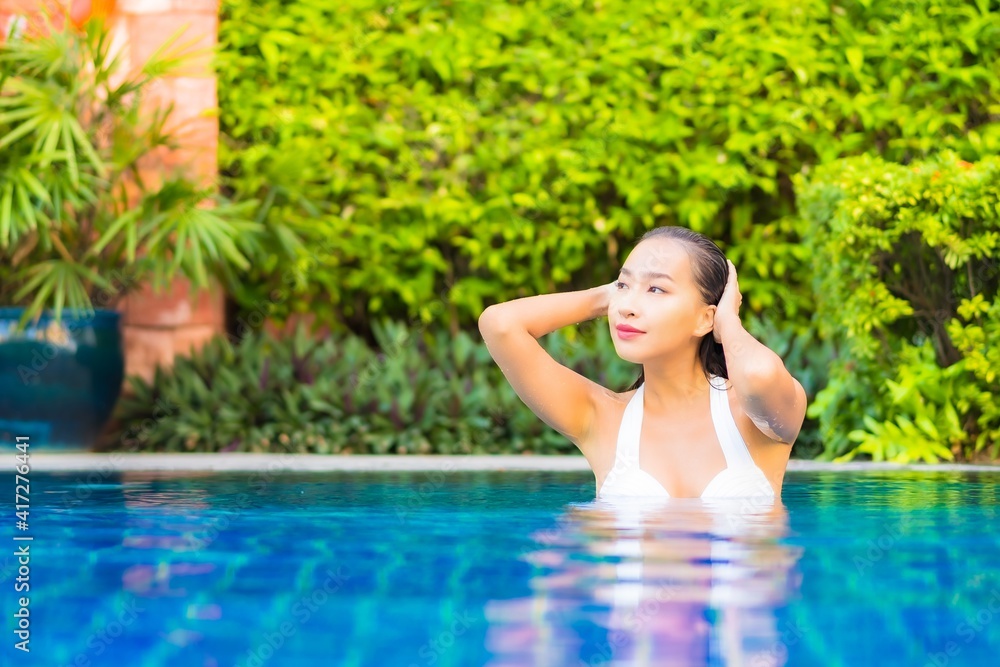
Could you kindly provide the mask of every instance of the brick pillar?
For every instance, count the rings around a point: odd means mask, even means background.
[[[173,45],[185,44],[203,53],[180,72],[156,82],[151,88],[148,103],[159,106],[174,105],[167,129],[177,138],[180,148],[173,151],[162,150],[143,175],[151,182],[167,170],[178,169],[205,185],[215,183],[217,171],[218,120],[213,112],[217,106],[216,80],[210,69],[211,50],[217,41],[219,0],[118,0],[114,16],[115,30],[123,34],[128,63],[135,67],[143,63],[170,37],[180,30],[184,31]],[[156,365],[170,366],[175,355],[190,353],[224,330],[224,296],[218,287],[192,297],[187,280],[179,279],[164,293],[157,294],[148,286],[128,296],[121,305],[126,353],[126,373],[151,378]]]

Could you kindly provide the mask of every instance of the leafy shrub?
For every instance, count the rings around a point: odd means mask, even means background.
[[[171,370],[158,369],[152,382],[130,377],[133,391],[118,403],[119,430],[106,441],[104,448],[150,451],[285,451],[323,453],[404,454],[576,453],[574,445],[531,413],[502,376],[482,342],[463,332],[454,337],[396,323],[375,323],[379,348],[373,351],[356,335],[335,335],[320,341],[311,340],[301,328],[294,337],[278,340],[266,334],[252,334],[236,346],[220,337],[189,358],[178,358]],[[596,336],[597,344],[583,332],[557,332],[541,340],[549,353],[599,381],[624,389],[637,373],[634,366],[618,358],[609,335]]]
[[[603,284],[618,270],[622,248],[648,227],[665,224],[686,225],[719,240],[739,269],[748,308],[777,323],[796,316],[789,334],[802,335],[808,315],[808,256],[800,243],[791,178],[811,165],[870,151],[903,162],[949,147],[971,161],[1000,149],[995,107],[1000,77],[1000,16],[985,3],[924,0],[801,2],[702,0],[664,5],[626,0],[561,0],[433,3],[409,2],[375,5],[367,0],[223,0],[220,31],[219,86],[223,142],[219,157],[232,195],[264,201],[259,216],[299,226],[313,240],[293,277],[295,296],[274,304],[275,315],[310,310],[332,325],[344,320],[355,331],[365,330],[371,315],[469,327],[487,304],[530,294]],[[249,298],[267,302],[285,266],[260,263]],[[435,300],[447,300],[449,308],[429,309]]]
[[[1000,159],[993,157],[971,164],[946,151],[934,159],[903,166],[868,156],[847,159],[820,167],[812,177],[796,179],[802,213],[810,224],[807,242],[814,259],[817,327],[822,335],[835,343],[838,358],[830,371],[830,382],[808,410],[817,419],[826,457],[850,458],[859,453],[894,461],[974,458],[992,442],[994,459],[1000,447],[1000,408],[994,399],[1000,389],[997,374],[1000,358],[993,342],[1000,340],[1000,261]]]

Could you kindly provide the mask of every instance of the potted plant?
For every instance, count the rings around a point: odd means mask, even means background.
[[[150,179],[144,170],[157,150],[175,147],[176,140],[165,130],[170,108],[151,110],[143,101],[155,79],[181,68],[189,54],[171,40],[139,68],[123,73],[121,59],[112,52],[110,34],[99,18],[77,27],[67,20],[31,37],[11,34],[0,47],[0,307],[0,354],[0,437],[35,436],[39,445],[89,447],[108,420],[121,388],[124,363],[116,304],[130,291],[149,281],[158,290],[183,275],[195,289],[207,287],[213,279],[230,288],[268,244],[264,236],[285,232],[247,219],[253,200],[236,205],[181,174],[158,172]]]

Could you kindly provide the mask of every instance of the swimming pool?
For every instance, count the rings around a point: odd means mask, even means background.
[[[14,650],[16,619],[7,613],[3,664],[151,666],[357,665],[446,666],[495,665],[993,665],[1000,646],[1000,535],[996,530],[999,475],[989,472],[788,472],[780,508],[724,508],[682,498],[647,512],[595,500],[592,473],[512,472],[116,474],[87,482],[87,473],[32,474],[30,593],[30,656]],[[18,559],[9,548],[0,561],[6,611],[18,576]]]

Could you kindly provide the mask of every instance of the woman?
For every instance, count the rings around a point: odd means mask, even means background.
[[[596,475],[598,497],[719,498],[779,499],[787,461],[805,415],[806,395],[800,383],[788,373],[780,357],[746,332],[739,319],[740,295],[735,268],[713,241],[686,228],[669,226],[648,231],[628,256],[615,283],[586,290],[526,297],[490,306],[480,316],[479,327],[489,351],[520,398],[542,420],[573,442],[582,452]],[[593,382],[554,361],[535,339],[562,327],[607,315],[616,350],[623,359],[642,365],[640,376],[629,390],[619,393]]]

